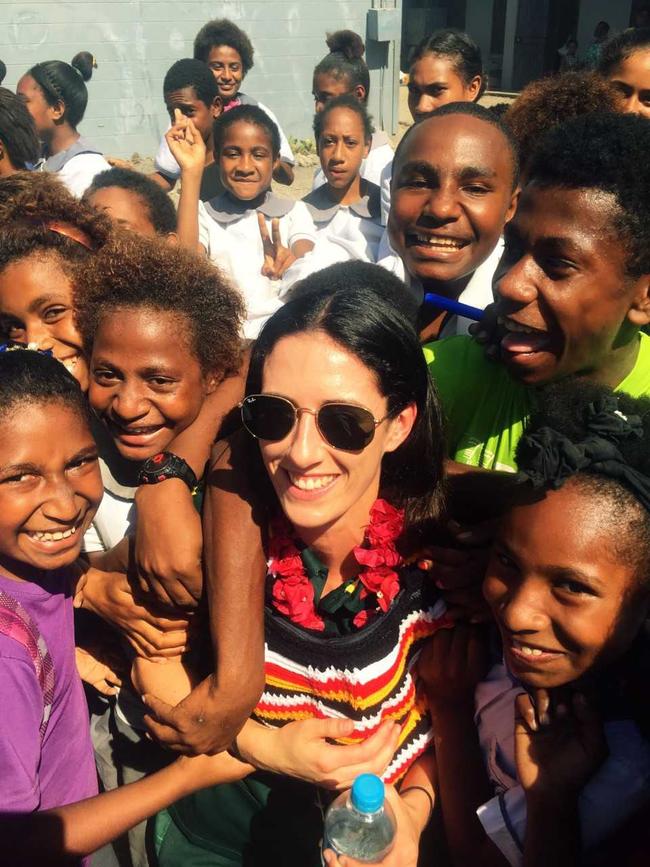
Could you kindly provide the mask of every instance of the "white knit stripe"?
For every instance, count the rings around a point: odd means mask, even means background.
[[[408,739],[395,755],[392,761],[382,776],[384,779],[400,775],[410,764],[417,755],[422,752],[427,745],[433,741],[433,733],[430,728],[428,731],[423,732],[417,737],[412,739]]]
[[[304,665],[297,661],[288,658],[277,652],[270,650],[267,643],[265,650],[265,662],[274,664],[288,672],[299,675],[321,684],[326,684],[334,678],[344,680],[351,684],[366,684],[385,675],[386,671],[393,667],[403,651],[403,643],[405,634],[411,627],[419,622],[433,623],[444,615],[446,611],[446,606],[442,600],[438,600],[434,606],[426,611],[413,611],[406,615],[399,627],[399,639],[395,646],[383,657],[362,668],[347,669],[341,670],[331,666],[323,670],[310,665]]]

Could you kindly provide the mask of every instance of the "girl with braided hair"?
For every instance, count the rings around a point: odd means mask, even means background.
[[[629,830],[650,805],[650,718],[645,691],[650,657],[646,628],[650,598],[650,400],[632,398],[586,380],[565,381],[545,389],[517,450],[519,474],[513,500],[500,523],[482,589],[500,633],[502,657],[490,670],[475,627],[461,627],[435,634],[420,663],[434,725],[439,792],[447,837],[456,863],[505,864],[532,866],[594,863],[596,849],[601,863],[642,863],[619,859],[623,850],[638,855],[640,842]]]
[[[95,175],[110,168],[100,151],[78,133],[77,128],[85,113],[88,99],[86,84],[97,65],[93,55],[84,51],[75,55],[70,64],[60,61],[47,61],[35,64],[17,83],[17,93],[23,100],[34,121],[37,133],[43,144],[44,170],[58,173],[63,182],[75,196],[80,197],[90,184]]]

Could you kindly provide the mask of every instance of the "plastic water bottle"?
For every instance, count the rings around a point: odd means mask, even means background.
[[[385,800],[384,784],[380,778],[372,774],[362,774],[356,778],[350,791],[342,793],[329,807],[325,819],[323,849],[330,848],[338,855],[347,855],[361,862],[370,864],[379,863],[392,848],[396,827],[396,821],[392,808]]]

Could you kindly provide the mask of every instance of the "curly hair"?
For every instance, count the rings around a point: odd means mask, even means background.
[[[640,582],[646,587],[650,586],[650,513],[623,482],[608,475],[603,471],[590,467],[570,477],[569,481],[582,489],[591,497],[602,499],[604,520],[615,529],[615,555],[621,562],[633,568]],[[540,390],[536,399],[536,405],[527,424],[525,434],[534,434],[544,427],[559,432],[574,443],[580,443],[594,433],[587,426],[588,408],[604,397],[614,394],[611,389],[586,378],[570,378],[549,385]],[[622,392],[616,392],[618,411],[626,417],[639,416],[642,424],[642,436],[617,439],[617,447],[627,465],[650,479],[650,397],[634,398]],[[522,473],[527,471],[525,441],[523,439],[517,452],[517,466]]]
[[[191,354],[198,360],[204,373],[217,372],[224,377],[236,372],[240,366],[242,346],[240,334],[246,310],[240,295],[224,278],[221,272],[207,261],[177,246],[172,246],[161,239],[151,239],[125,233],[118,235],[98,253],[85,273],[76,312],[77,323],[86,352],[90,356],[95,335],[103,318],[114,314],[117,309],[143,309],[169,312],[186,322]]]
[[[341,30],[327,35],[326,42],[329,52],[315,67],[313,77],[323,74],[330,75],[337,79],[347,79],[349,93],[357,86],[363,86],[365,93],[364,102],[367,102],[370,86],[370,79],[368,66],[363,58],[365,51],[365,46],[361,37],[353,31],[347,30]]]
[[[244,31],[232,22],[226,19],[216,19],[208,22],[199,30],[194,41],[194,58],[207,64],[210,52],[213,48],[225,45],[235,50],[240,55],[244,77],[254,65],[254,48],[249,38]]]
[[[638,51],[650,51],[650,28],[631,28],[622,32],[607,42],[602,50],[597,71],[602,75],[607,77],[611,75],[622,62]]]
[[[650,248],[647,241],[650,236],[650,163],[647,156],[650,151],[650,125],[647,119],[637,115],[613,113],[586,115],[564,123],[551,130],[542,140],[531,161],[528,173],[529,180],[542,187],[559,187],[569,189],[596,189],[615,196],[619,211],[614,221],[614,227],[628,248],[627,274],[634,276],[650,273]]]
[[[313,122],[313,129],[316,142],[318,142],[322,133],[326,118],[335,108],[344,108],[356,114],[360,118],[364,133],[364,137],[367,143],[372,138],[374,131],[371,117],[368,113],[365,104],[361,102],[349,94],[344,94],[328,101],[322,111],[315,114]]]
[[[83,200],[89,200],[95,192],[101,189],[118,188],[128,191],[139,199],[140,205],[144,205],[149,221],[157,234],[163,235],[175,232],[177,227],[177,216],[175,207],[170,197],[148,176],[135,170],[124,168],[111,168],[95,175],[89,188],[84,192]]]
[[[531,82],[523,90],[502,117],[503,122],[509,127],[518,145],[522,170],[526,171],[535,148],[544,134],[559,124],[575,117],[596,112],[617,111],[618,96],[614,87],[594,72],[569,71]]]
[[[93,258],[93,251],[100,249],[107,241],[112,231],[110,221],[105,215],[99,214],[86,202],[77,200],[66,188],[55,175],[43,172],[18,172],[0,181],[0,272],[12,262],[34,255],[55,255],[65,273],[75,282],[80,267],[84,267]],[[74,234],[79,233],[85,244],[64,233],[66,228]],[[61,231],[54,231],[52,224],[61,224]]]

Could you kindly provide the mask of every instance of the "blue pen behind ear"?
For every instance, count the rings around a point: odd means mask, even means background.
[[[433,305],[443,310],[475,321],[479,321],[483,318],[484,312],[483,310],[447,297],[433,293],[425,293],[423,303]]]

